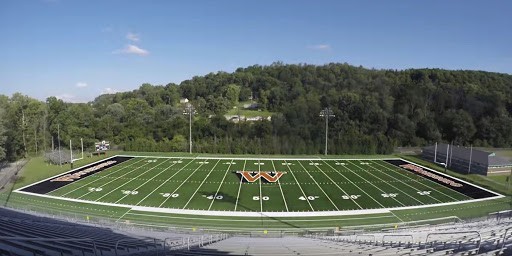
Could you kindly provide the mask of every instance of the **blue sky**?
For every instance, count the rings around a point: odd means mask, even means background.
[[[269,66],[272,62],[322,64],[332,62],[345,62],[370,68],[400,69],[415,68],[438,68],[482,70],[512,74],[512,1],[478,1],[466,0],[398,1],[286,0],[230,1],[225,0],[183,1],[88,0],[0,0],[0,94],[11,95],[16,91],[42,100],[50,96],[56,96],[70,102],[88,102],[102,93],[132,90],[147,82],[155,85],[180,82],[194,76],[220,71],[232,72],[237,68],[256,64]]]

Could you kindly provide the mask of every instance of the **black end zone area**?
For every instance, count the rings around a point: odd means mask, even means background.
[[[402,169],[420,176],[424,178],[428,179],[438,184],[446,187],[461,193],[474,199],[478,199],[496,196],[496,194],[479,188],[469,183],[462,181],[456,180],[449,176],[438,172],[434,172],[430,170],[414,164],[401,160],[383,160]],[[415,166],[412,168],[407,168],[406,165],[410,165]]]
[[[134,157],[116,156],[117,157],[110,158],[88,165],[71,171],[33,185],[25,188],[21,189],[21,191],[34,193],[41,194],[45,194],[64,186],[81,179],[117,165],[133,158]]]

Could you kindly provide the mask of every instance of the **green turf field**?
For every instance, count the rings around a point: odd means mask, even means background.
[[[476,202],[471,197],[380,159],[286,158],[219,156],[169,156],[145,155],[131,158],[124,162],[75,181],[37,197],[31,194],[13,193],[7,200],[9,206],[61,214],[67,212],[79,218],[106,219],[138,225],[154,226],[199,227],[221,228],[225,230],[238,229],[308,229],[332,226],[390,224],[448,218],[473,217],[510,207],[500,198]]]
[[[338,211],[377,209],[436,204],[468,200],[472,198],[380,160],[303,160],[269,159],[170,158],[136,157],[121,164],[79,180],[49,193],[48,195],[89,201],[125,205],[164,208],[215,211],[272,212]],[[263,177],[259,176],[266,172],[272,180],[277,173],[284,173],[276,182],[269,182]],[[248,179],[255,178],[251,183],[245,177],[236,173],[243,170],[248,172]]]

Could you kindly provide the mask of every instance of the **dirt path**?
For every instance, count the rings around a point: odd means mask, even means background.
[[[27,159],[23,159],[13,163],[1,163],[0,166],[0,190],[4,189],[5,186],[10,182],[12,177],[18,174],[18,173],[21,169],[28,161]]]

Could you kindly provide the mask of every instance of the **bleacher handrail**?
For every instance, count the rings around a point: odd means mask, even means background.
[[[500,252],[503,252],[503,247],[504,249],[507,234],[510,229],[512,229],[512,227],[510,227],[506,229],[504,234],[503,237],[503,243],[501,247]],[[499,241],[498,242],[499,244]]]
[[[480,248],[482,241],[482,236],[480,232],[475,230],[471,231],[465,231],[447,232],[440,232],[428,233],[426,239],[425,244],[425,248],[428,244],[428,241],[430,236],[433,235],[446,235],[463,234],[472,234],[476,233],[479,237],[478,245],[476,253],[477,255],[480,250]]]
[[[127,238],[125,239],[121,239],[116,242],[115,249],[115,255],[118,256],[118,248],[120,243],[125,242],[133,241],[134,242],[147,241],[151,240],[155,243],[154,244],[156,252],[156,255],[158,256],[157,241],[159,239],[153,238]]]
[[[354,240],[356,241],[354,242],[361,242],[359,241],[358,241],[358,237],[366,237],[364,236],[368,237],[372,237],[373,239],[373,244],[377,243],[376,242],[376,238],[375,235],[366,234],[364,235],[356,235]]]
[[[381,245],[384,245],[385,242],[385,238],[388,237],[410,237],[411,239],[411,243],[415,242],[414,241],[414,238],[412,234],[387,234],[382,236],[382,240]],[[400,242],[399,243],[400,245]]]

